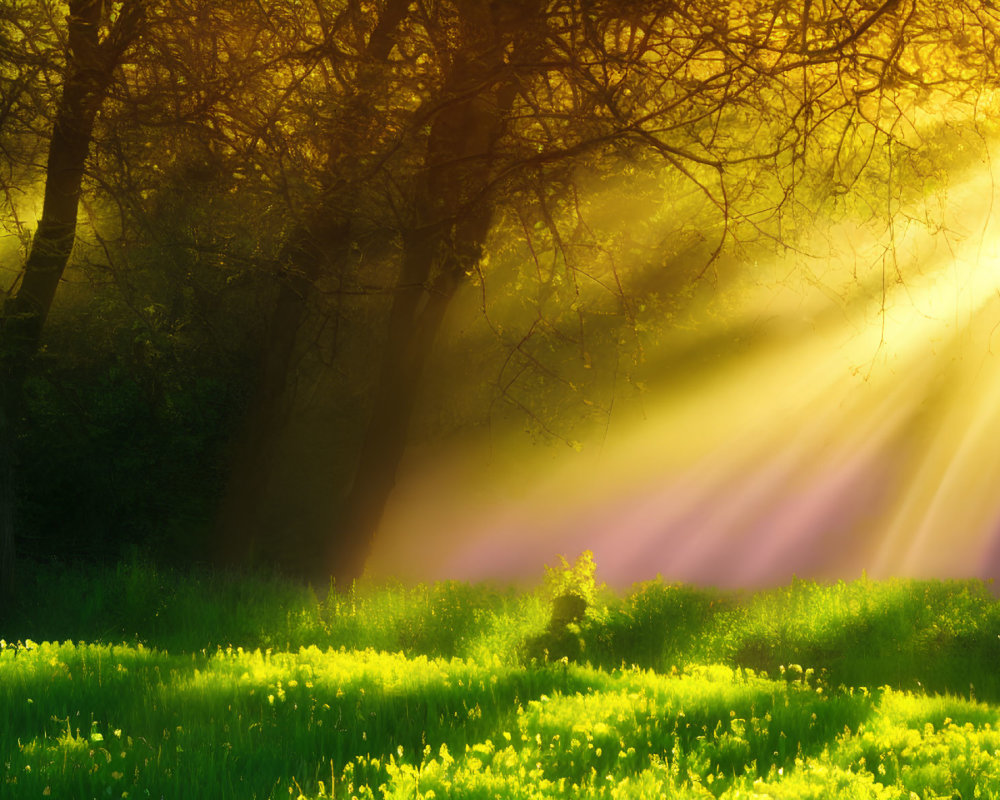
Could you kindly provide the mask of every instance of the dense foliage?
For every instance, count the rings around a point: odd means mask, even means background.
[[[598,589],[579,628],[584,650],[576,660],[532,661],[523,644],[544,629],[555,593],[574,585],[589,591],[587,559],[553,573],[537,592],[453,583],[414,587],[360,587],[348,595],[317,596],[312,589],[278,579],[172,573],[134,562],[104,571],[39,568],[25,594],[23,612],[4,626],[0,663],[0,734],[4,797],[83,797],[528,798],[561,797],[879,798],[1000,797],[1000,684],[994,668],[1000,655],[1000,607],[983,584],[864,580],[827,586],[806,582],[742,597],[658,582],[637,585],[621,596]]]

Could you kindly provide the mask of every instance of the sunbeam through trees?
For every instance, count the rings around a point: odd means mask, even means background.
[[[996,293],[992,152],[995,142],[998,14],[989,3],[849,2],[406,2],[127,0],[65,3],[17,1],[0,11],[0,135],[3,196],[0,453],[0,577],[10,595],[16,556],[109,558],[135,547],[172,561],[209,560],[226,566],[270,565],[345,589],[366,570],[460,577],[516,576],[561,549],[594,548],[623,582],[666,570],[681,579],[744,586],[805,574],[926,572],[938,525],[963,500],[972,556],[940,565],[950,575],[991,575],[994,463],[953,442],[989,437],[992,378],[956,377],[974,411],[970,429],[932,372],[951,368],[899,355],[908,348],[979,348],[991,360],[992,327],[983,319]],[[941,440],[926,434],[935,419],[951,433]],[[713,415],[693,413],[691,404],[712,403]]]

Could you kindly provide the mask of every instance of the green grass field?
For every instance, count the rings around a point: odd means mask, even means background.
[[[594,586],[592,564],[549,571],[547,584],[532,592],[447,582],[418,588],[372,587],[320,598],[309,588],[275,578],[172,573],[134,562],[111,569],[39,568],[22,582],[19,606],[0,630],[0,798],[671,798],[1000,798],[1000,608],[985,584],[864,580],[827,585],[799,581],[778,590],[742,596],[653,582],[616,595]],[[547,635],[554,595],[574,590],[590,602],[583,621]]]

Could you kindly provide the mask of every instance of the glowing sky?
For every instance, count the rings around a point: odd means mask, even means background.
[[[602,579],[615,586],[651,578],[729,586],[759,586],[786,582],[793,576],[829,579],[861,576],[992,577],[1000,572],[1000,224],[993,215],[996,187],[986,162],[932,203],[940,210],[935,225],[901,222],[874,230],[842,224],[821,232],[836,252],[803,270],[791,259],[753,271],[714,300],[733,329],[751,324],[761,332],[738,354],[678,385],[667,364],[642,398],[617,402],[605,437],[577,453],[564,446],[514,442],[500,451],[484,438],[445,448],[411,450],[369,566],[369,574],[417,579],[538,579],[539,565],[592,548]],[[854,296],[829,289],[853,285]]]

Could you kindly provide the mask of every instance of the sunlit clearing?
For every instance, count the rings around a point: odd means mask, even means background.
[[[593,549],[604,580],[620,585],[654,577],[727,586],[761,586],[800,577],[913,576],[992,576],[1000,557],[1000,448],[1000,368],[996,330],[1000,321],[1000,228],[992,217],[996,187],[987,167],[942,197],[938,228],[897,219],[888,230],[841,225],[821,233],[835,245],[835,256],[822,260],[824,275],[806,274],[793,258],[751,271],[743,284],[718,292],[705,316],[725,328],[757,331],[740,351],[691,377],[671,372],[670,360],[647,354],[655,370],[639,400],[618,399],[605,434],[578,453],[564,446],[488,441],[469,442],[447,454],[412,452],[368,569],[372,574],[422,578],[530,578],[556,554]],[[713,333],[709,321],[697,333]]]

